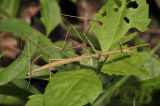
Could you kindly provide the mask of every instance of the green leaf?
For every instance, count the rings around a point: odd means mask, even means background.
[[[42,6],[41,15],[41,17],[42,15],[41,20],[44,25],[46,29],[46,35],[49,36],[50,32],[61,22],[61,18],[60,9],[56,0],[40,0],[41,6]]]
[[[35,41],[39,36],[39,43],[36,43],[42,48],[44,48],[52,45],[52,42],[46,37],[41,33],[36,30],[32,28],[26,23],[20,20],[16,19],[12,19],[8,20],[4,20],[6,21],[0,23],[0,31],[3,31],[15,33],[16,35],[22,37],[22,39],[26,39],[25,40],[29,38],[24,34],[21,33],[23,32],[27,33],[28,37],[29,35],[31,39],[32,38],[32,39],[33,40],[29,39],[32,41]],[[57,58],[61,59],[61,57],[59,53],[54,52],[54,53],[49,54],[50,58]],[[43,51],[47,52],[56,50],[58,50],[52,47],[46,49]],[[36,37],[34,38],[33,39],[31,36],[33,33],[34,32],[38,35],[40,35]],[[48,61],[49,58],[46,59],[45,57],[45,61],[49,62]],[[45,53],[43,52],[42,52],[40,53]],[[34,52],[33,50],[32,52]]]
[[[144,67],[151,75],[153,77],[159,76],[160,74],[159,70],[160,66],[160,58],[155,55],[153,55],[149,52],[139,52],[138,54],[142,59],[144,62]]]
[[[29,100],[30,99],[25,106],[44,106],[44,104],[43,95],[41,94],[37,94],[39,95],[35,95],[29,96]],[[50,106],[49,104],[48,106]]]
[[[20,79],[15,79],[11,81],[11,83],[18,87],[22,89],[27,90],[33,94],[39,94],[40,93],[31,83],[27,89],[27,87],[29,82],[24,79],[22,79],[18,78]]]
[[[96,14],[94,15],[94,19],[99,21],[100,22],[99,24],[96,23],[93,24],[92,27],[93,32],[95,33],[99,41],[102,51],[109,51],[111,46],[120,39],[124,36],[129,29],[134,28],[138,29],[138,30],[143,32],[143,31],[147,30],[147,27],[150,22],[150,19],[148,19],[148,5],[145,0],[131,0],[133,1],[127,0],[108,0],[108,1],[104,7]],[[136,7],[132,7],[131,5],[132,3],[136,5],[138,6]],[[102,27],[100,24],[101,22],[102,23]]]
[[[134,75],[145,76],[149,76],[152,74],[150,73],[146,70],[144,68],[144,60],[136,53],[131,53],[130,55],[126,53],[127,54],[116,54],[118,55],[122,55],[117,58],[111,59],[107,59],[110,61],[106,63],[105,63],[102,68],[101,71],[101,72],[106,73],[110,75],[114,74],[117,75]]]
[[[2,71],[0,72],[0,76],[1,80],[0,81],[0,85],[6,84],[7,83],[14,79],[17,75],[21,73],[28,65],[29,64],[28,57],[29,56],[24,55],[29,53],[27,52],[30,51],[34,51],[36,49],[35,45],[34,45],[31,43],[29,43],[30,46],[28,50],[28,42],[26,42],[23,52],[24,53],[26,53],[24,54],[22,54],[18,57],[20,58],[18,58],[6,68]],[[37,42],[38,42],[37,36],[39,36],[34,34],[36,33],[32,33],[30,36],[34,38],[36,43]],[[32,55],[31,56],[32,58]]]
[[[24,101],[27,101],[28,100],[28,96],[32,95],[32,93],[27,90],[22,89],[11,84],[6,84],[2,86],[0,86],[0,94],[14,96],[19,98]]]
[[[86,59],[80,62],[80,64],[87,67],[94,68],[96,69],[98,66],[98,62],[99,62],[97,58],[89,58],[91,59]]]
[[[7,16],[9,18],[14,18],[18,15],[17,14],[20,4],[21,0],[1,0],[0,3],[0,17],[2,14],[3,17]]]
[[[144,62],[143,65],[144,63],[144,69],[150,73],[150,76],[132,76],[123,84],[125,85],[129,85],[134,87],[135,86],[141,88],[143,88],[159,84],[160,82],[160,71],[159,73],[160,65],[160,58],[155,55],[152,55],[148,52],[140,52],[138,53],[140,57],[141,57]]]
[[[5,95],[0,95],[0,105],[1,105],[5,106],[3,105],[7,106],[5,105],[9,106],[7,105],[12,106],[22,106],[26,103],[25,102],[16,97]]]
[[[120,39],[120,43],[124,43],[129,41],[134,38],[137,34],[137,32],[133,32],[135,33],[132,33],[128,36],[124,36]]]
[[[90,59],[86,59],[82,61],[80,61],[80,64],[87,67],[94,68],[96,69],[98,66],[98,62],[99,62],[97,58],[88,58]],[[83,55],[87,55],[91,54],[86,52],[84,53],[83,54]]]
[[[51,105],[60,106],[68,106],[66,105],[73,106],[80,106],[90,103],[92,104],[93,102],[98,96],[103,91],[102,86],[96,74],[92,71],[90,71],[86,69],[81,69],[83,70],[76,70],[64,72],[59,72],[55,74],[52,78],[53,97],[52,99],[51,87],[51,83],[49,83],[45,91],[44,98],[45,96],[45,105],[47,106],[53,104]]]
[[[144,64],[144,68],[152,75],[148,76],[137,76],[133,79],[131,79],[125,84],[129,84],[133,86],[139,84],[139,86],[146,87],[153,85],[155,85],[159,83],[160,83],[160,71],[159,73],[160,65],[160,58],[155,55],[152,55],[148,52],[140,52],[139,54],[145,62]]]

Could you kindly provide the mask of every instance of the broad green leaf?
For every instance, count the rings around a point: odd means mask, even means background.
[[[150,22],[150,19],[148,19],[148,5],[145,0],[131,0],[133,1],[127,0],[108,0],[108,1],[104,7],[96,14],[94,15],[94,19],[99,21],[100,23],[98,24],[96,23],[93,24],[92,27],[93,32],[95,33],[99,41],[102,51],[107,51],[111,50],[110,48],[112,45],[113,44],[123,37],[129,29],[134,28],[138,29],[138,30],[143,32],[143,31],[147,30],[147,26]],[[131,4],[137,5],[134,8],[132,5]],[[99,24],[101,24],[102,22],[102,25]]]
[[[26,101],[28,100],[28,96],[32,95],[32,93],[27,90],[22,89],[11,84],[6,84],[1,86],[0,87],[0,94],[13,96],[16,97],[20,98],[21,100]]]
[[[3,105],[7,106],[5,105],[9,106],[7,105],[12,106],[16,106],[14,105],[18,106],[21,106],[25,104],[25,102],[21,100],[19,100],[21,99],[13,96],[4,95],[0,95],[0,105],[1,105],[5,106]]]
[[[51,83],[49,83],[45,91],[44,97],[45,99],[45,106],[47,106],[51,104],[57,106],[80,106],[90,103],[92,104],[93,102],[98,96],[103,91],[102,86],[96,74],[92,71],[90,71],[86,69],[82,69],[80,70],[76,70],[63,72],[59,72],[55,74],[52,78],[53,98],[52,99],[51,87]]]
[[[22,37],[22,39],[26,39],[25,40],[29,38],[24,34],[21,32],[24,32],[31,38],[30,41],[34,41],[38,38],[36,37],[39,37],[39,43],[36,43],[42,48],[44,48],[52,45],[51,41],[41,33],[36,30],[32,28],[26,23],[20,20],[16,19],[12,19],[8,20],[4,20],[6,21],[0,23],[0,31],[3,31],[15,33],[17,35]],[[58,58],[60,59],[61,57],[59,53],[54,52],[54,53],[49,54],[50,58]],[[43,54],[45,52],[57,50],[58,49],[56,49],[52,47],[45,49],[43,53],[42,51]],[[31,36],[33,32],[34,32],[40,36],[35,37],[37,38],[32,38]],[[45,61],[48,61],[49,57],[47,60],[45,57]],[[31,54],[33,51],[31,52],[30,50]]]
[[[44,106],[44,98],[42,97],[45,97],[41,94],[37,94],[39,95],[35,95],[29,96],[29,100],[30,99],[25,106]],[[48,106],[50,106],[49,104]]]
[[[28,54],[29,51],[34,51],[36,48],[36,46],[31,43],[29,43],[30,46],[28,50],[28,42],[26,42],[23,52],[19,57],[20,58],[18,58],[6,68],[2,71],[0,72],[0,76],[1,80],[0,81],[0,85],[6,84],[7,83],[14,79],[18,74],[19,74],[28,66],[29,62],[28,56],[24,55],[27,54]],[[37,42],[38,42],[39,39],[37,39],[37,36],[39,36],[34,33],[33,32],[30,36],[34,38],[36,43]],[[33,56],[31,55],[30,55],[31,57]],[[26,54],[23,54],[24,53]]]
[[[132,75],[145,76],[149,76],[152,74],[150,73],[146,70],[144,69],[144,65],[145,61],[136,53],[127,54],[127,53],[125,54],[118,54],[116,55],[121,55],[120,57],[116,58],[114,56],[114,60],[113,58],[108,59],[109,61],[110,62],[106,62],[103,66],[101,70],[101,72],[106,73],[110,75],[114,74],[117,75]]]
[[[80,61],[80,64],[85,67],[85,66],[91,68],[95,68],[95,70],[98,66],[98,62],[99,62],[97,58],[88,58],[90,59],[86,59],[82,61]],[[84,53],[83,54],[83,55],[87,55],[91,54],[86,52]]]
[[[41,15],[41,20],[44,25],[46,29],[46,35],[49,36],[50,32],[61,22],[61,18],[60,9],[56,0],[40,0],[41,6],[42,6]]]
[[[85,66],[91,68],[95,68],[95,70],[98,66],[98,59],[96,58],[89,58],[91,59],[86,59],[80,62],[81,65],[85,67]]]
[[[21,0],[1,0],[0,3],[0,16],[4,17],[5,19],[5,15],[7,18],[15,18],[17,14],[20,4]]]
[[[148,52],[139,52],[138,54],[144,62],[143,65],[144,67],[143,68],[149,73],[151,74],[148,76],[131,76],[124,84],[124,85],[136,87],[141,88],[149,87],[155,85],[159,84],[160,82],[160,71],[159,73],[160,65],[160,61],[159,57],[158,57],[154,55],[153,54],[151,58],[151,54]]]
[[[24,79],[21,79],[19,78],[19,79],[15,79],[10,82],[16,86],[22,89],[27,90],[33,94],[38,94],[41,93],[38,91],[38,89],[36,89],[32,84],[29,85],[29,87],[28,87],[29,82]],[[28,88],[27,87],[28,87]]]
[[[125,84],[130,84],[128,85],[134,86],[138,84],[138,85],[142,87],[146,87],[158,84],[160,83],[160,71],[159,73],[160,65],[160,58],[155,55],[152,55],[148,52],[140,52],[139,54],[145,62],[144,64],[144,68],[152,75],[148,76],[135,76],[128,80]]]
[[[146,61],[144,63],[144,67],[150,74],[151,72],[151,76],[154,77],[159,76],[160,74],[159,70],[160,66],[160,58],[158,56],[154,55],[149,52],[139,52],[138,55],[143,59],[141,60]]]

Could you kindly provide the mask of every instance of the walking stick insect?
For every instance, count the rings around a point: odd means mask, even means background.
[[[85,59],[93,58],[94,57],[99,58],[101,56],[106,56],[114,54],[123,53],[128,53],[128,56],[129,54],[131,58],[130,52],[131,54],[132,50],[138,47],[146,46],[150,44],[145,44],[132,47],[125,49],[118,50],[114,51],[105,52],[101,53],[96,53],[96,50],[90,41],[87,37],[85,33],[83,34],[84,36],[87,40],[93,50],[94,50],[95,54],[88,55],[78,56],[76,54],[76,57],[64,59],[49,59],[49,64],[47,64],[38,68],[32,70],[32,67],[35,61],[39,58],[44,55],[47,55],[51,53],[56,52],[66,51],[70,49],[76,48],[76,47],[64,49],[64,45],[62,48],[54,46],[55,45],[53,45],[49,47],[54,47],[58,49],[60,50],[58,50],[49,52],[45,52],[40,55],[32,62],[30,72],[27,74],[30,76],[34,75],[37,72],[41,71],[45,69],[49,69],[50,75],[50,81],[52,81],[51,78],[51,68],[54,67],[59,66],[64,64],[73,63],[71,62],[81,61]],[[71,24],[68,29],[69,30],[70,30],[71,27],[76,30],[72,24]],[[136,63],[134,64],[137,64],[139,68],[143,68],[139,66],[136,61],[134,61],[134,59],[132,60]],[[68,35],[68,33],[70,31],[68,31],[66,35],[66,39]],[[119,44],[122,46],[124,46],[121,43]],[[54,62],[50,62],[53,60],[55,60]],[[116,41],[119,42],[119,40]],[[50,83],[52,84],[52,82]],[[50,86],[52,87],[52,85]]]
[[[128,53],[131,53],[132,51],[132,49],[139,47],[146,46],[148,45],[149,47],[149,44],[145,44],[137,46],[136,46],[129,48],[126,49],[124,47],[123,50],[112,51],[103,53],[97,53],[94,47],[86,35],[86,34],[83,33],[83,35],[87,40],[92,49],[94,50],[95,54],[83,56],[79,56],[73,53],[69,52],[70,53],[76,55],[77,57],[65,59],[49,59],[49,61],[56,60],[55,62],[51,63],[48,64],[40,67],[36,69],[32,70],[32,67],[31,69],[30,71],[32,71],[28,73],[29,77],[31,74],[31,76],[37,72],[42,71],[40,70],[48,69],[52,67],[54,67],[65,64],[71,63],[77,61],[82,61],[82,60],[94,57],[105,56],[113,54],[122,53],[127,53],[131,56],[130,57],[132,56]],[[33,66],[34,62],[39,58],[44,55],[47,55],[54,52],[66,51],[70,49],[77,48],[75,47],[66,49],[62,49],[64,48],[64,46],[63,44],[63,48],[62,48],[55,46],[54,47],[53,45],[49,47],[53,47],[59,49],[59,50],[48,52],[46,52],[38,56],[32,63],[31,67]],[[83,40],[75,28],[71,23],[68,28],[68,31],[66,35],[65,42],[66,40],[66,39],[68,36],[68,34],[71,28],[72,27],[76,32],[82,41],[85,46],[87,45],[83,42]],[[66,15],[62,14],[62,19],[64,20],[66,24],[67,24],[67,23],[64,17],[63,16],[65,16],[77,18],[82,18],[84,17],[79,17],[68,15]],[[123,46],[119,40],[116,41],[119,42],[120,45]],[[90,25],[86,33],[88,32],[91,26]],[[81,47],[80,46],[83,48],[83,46],[80,45],[77,47]],[[91,18],[84,18],[86,19],[90,19],[91,21]],[[135,64],[139,65],[136,62],[135,60]],[[45,48],[41,49],[42,50]],[[139,67],[141,68],[140,65]],[[48,48],[47,46],[46,48]],[[134,62],[134,59],[133,60]]]

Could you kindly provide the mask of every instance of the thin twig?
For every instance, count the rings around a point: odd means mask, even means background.
[[[75,18],[82,19],[94,20],[95,21],[93,18],[87,18],[75,16],[63,14],[60,14],[63,16]]]

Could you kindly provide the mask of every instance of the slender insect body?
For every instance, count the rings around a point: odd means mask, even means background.
[[[79,56],[74,53],[73,53],[69,51],[67,51],[71,48],[64,49],[64,48],[66,44],[64,43],[63,45],[63,47],[61,48],[57,46],[53,45],[48,47],[53,47],[59,49],[59,50],[49,52],[45,52],[45,49],[42,48],[31,39],[33,38],[30,38],[26,33],[25,35],[30,39],[28,40],[34,43],[32,44],[34,44],[44,52],[40,55],[35,58],[37,59],[34,59],[31,65],[30,72],[27,74],[30,76],[34,75],[35,73],[45,69],[50,69],[48,68],[54,67],[65,64],[71,63],[77,61],[82,61],[82,60],[95,57],[98,58],[101,56],[107,56],[112,54],[123,53],[127,53],[131,56],[130,54],[132,50],[130,50],[138,47],[149,45],[148,44],[140,45],[132,47],[125,49],[119,40],[116,41],[123,47],[123,49],[115,51],[111,51],[102,53],[97,53],[97,52],[92,43],[88,38],[87,35],[87,33],[83,33],[84,39],[86,39],[88,43],[95,53],[95,54]],[[33,70],[32,71],[32,67],[38,58],[42,57],[43,55],[47,55],[54,52],[62,52],[65,51],[71,54],[77,55],[76,56],[76,57],[64,59],[49,59],[49,61],[56,60],[56,61],[50,63]],[[72,35],[74,33],[71,30],[72,27],[76,33],[82,41],[83,42],[83,46],[79,45],[79,47],[87,46],[86,45],[83,40],[83,39],[76,29],[75,29],[74,25],[70,24],[68,27],[68,32],[67,30],[65,41],[63,41],[65,42],[68,36],[70,31],[71,31]],[[79,17],[73,16],[62,14],[62,18],[67,25],[67,23],[64,17],[65,16],[66,16],[74,18],[82,18],[84,17]],[[87,31],[88,32],[91,27],[90,25]],[[139,65],[136,62],[135,60],[135,64]],[[73,47],[71,49],[75,48],[77,47]],[[90,17],[89,20],[91,20]],[[93,23],[95,21],[94,19]],[[88,19],[87,17],[86,19]],[[48,48],[47,46],[46,48]],[[134,59],[133,60],[134,62]]]
[[[70,24],[68,27],[68,31],[67,31],[65,40],[63,44],[62,48],[54,45],[52,45],[46,48],[52,47],[57,49],[59,50],[51,51],[47,51],[46,53],[45,49],[41,48],[42,47],[37,46],[41,51],[42,49],[43,53],[36,57],[33,61],[30,68],[30,73],[29,71],[28,76],[32,76],[38,72],[42,71],[46,69],[48,69],[50,73],[49,75],[50,77],[51,85],[52,99],[54,96],[54,91],[53,93],[52,83],[53,83],[51,79],[52,75],[51,72],[51,68],[55,68],[61,65],[62,65],[75,62],[82,61],[86,59],[93,58],[100,58],[102,56],[106,56],[107,58],[106,57],[102,65],[106,64],[104,63],[109,61],[108,60],[114,64],[118,66],[120,65],[121,70],[127,75],[129,75],[128,74],[125,68],[124,69],[124,64],[118,64],[110,58],[110,55],[121,54],[123,53],[128,55],[132,60],[135,65],[137,65],[138,68],[142,68],[132,56],[130,53],[132,53],[132,50],[137,48],[140,47],[144,46],[148,46],[150,44],[145,44],[131,47],[127,48],[124,47],[120,41],[120,40],[117,39],[117,44],[118,44],[123,47],[119,50],[105,52],[99,53],[97,53],[97,51],[90,40],[87,35],[87,33],[82,33],[82,35],[80,35],[76,29],[75,29],[74,25]],[[67,58],[63,59],[59,59],[53,58],[55,59],[49,58],[49,63],[45,65],[41,66],[37,68],[33,69],[32,68],[35,62],[41,57],[45,55],[48,55],[55,52],[65,52],[69,54],[75,55],[75,57]],[[82,41],[83,44],[78,46],[69,48],[65,48],[65,46],[68,44],[65,44],[66,41],[70,31],[73,33],[71,30],[72,27],[74,29],[76,33]],[[82,47],[82,48],[86,47],[87,49],[87,45],[84,41],[84,38],[90,46],[94,52],[96,54],[84,55],[80,56],[76,54],[74,54],[76,53],[69,51],[78,47]],[[34,43],[34,41],[27,35],[29,39],[31,39],[30,41]],[[64,14],[61,16],[71,16],[69,15],[64,15]],[[89,26],[89,29],[87,31],[89,30],[91,26]],[[76,16],[72,16],[70,17],[74,17]],[[39,45],[37,44],[35,44],[35,45]],[[80,18],[82,17],[77,17]],[[82,36],[83,36],[83,38],[81,37]],[[51,62],[52,61],[54,62]]]
[[[108,52],[93,54],[89,55],[85,55],[71,58],[60,60],[58,60],[54,62],[48,64],[40,67],[40,68],[35,69],[31,72],[32,74],[31,75],[35,73],[36,72],[46,69],[49,69],[49,67],[55,67],[61,65],[70,63],[78,61],[81,61],[85,59],[97,57],[98,58],[100,56],[105,56],[113,54],[122,53],[129,53],[132,51],[128,49],[124,49],[126,50],[121,50]],[[28,75],[30,74],[29,72]]]

